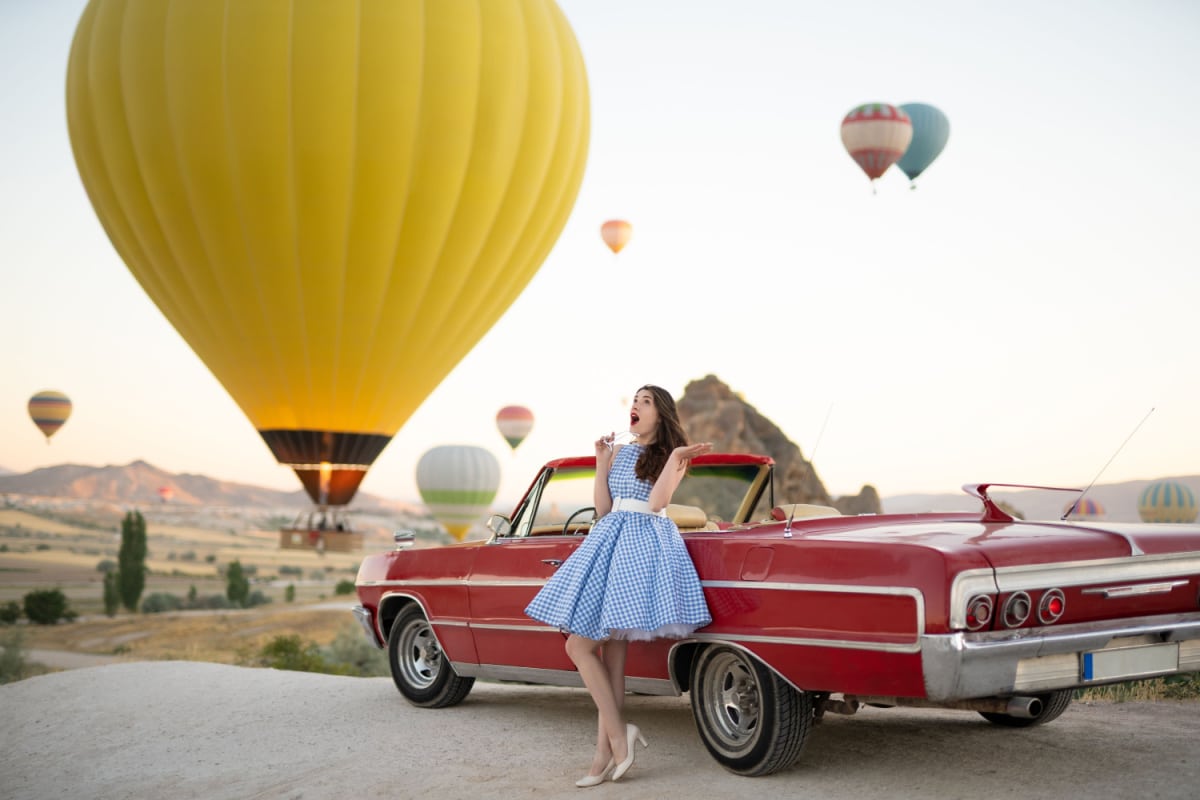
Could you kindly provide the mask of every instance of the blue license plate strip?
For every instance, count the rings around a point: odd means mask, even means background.
[[[1086,682],[1122,680],[1166,674],[1179,671],[1179,644],[1174,642],[1146,646],[1110,649],[1083,653],[1081,667],[1081,679]]]

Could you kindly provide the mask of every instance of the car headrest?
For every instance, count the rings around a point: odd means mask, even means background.
[[[676,504],[669,504],[666,508],[667,516],[675,523],[678,528],[703,528],[707,522],[707,516],[703,509],[695,506]]]
[[[784,504],[772,509],[771,516],[774,520],[783,521],[793,519],[840,516],[841,512],[834,507],[816,504]]]

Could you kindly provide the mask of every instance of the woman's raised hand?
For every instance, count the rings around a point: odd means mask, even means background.
[[[676,464],[679,469],[685,468],[689,460],[700,455],[706,454],[712,451],[712,443],[708,442],[701,442],[675,448],[672,452],[672,459]]]

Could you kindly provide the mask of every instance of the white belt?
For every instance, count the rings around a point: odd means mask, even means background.
[[[613,500],[612,512],[623,511],[641,513],[663,517],[667,516],[665,509],[658,511],[653,511],[647,501],[630,498],[624,498],[618,497]]]

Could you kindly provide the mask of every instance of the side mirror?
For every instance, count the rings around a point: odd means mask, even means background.
[[[415,531],[407,529],[405,530],[399,530],[394,532],[393,537],[397,549],[404,549],[412,547],[415,542]]]
[[[507,536],[512,533],[512,523],[506,516],[496,514],[489,517],[486,523],[486,527],[494,534],[501,537]]]

